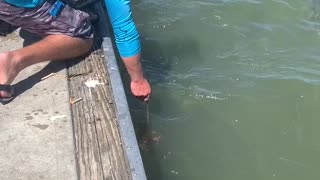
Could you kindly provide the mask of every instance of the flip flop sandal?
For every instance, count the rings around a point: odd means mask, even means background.
[[[5,103],[7,103],[11,101],[14,97],[14,90],[13,86],[9,85],[6,85],[0,84],[0,91],[6,91],[7,93],[12,94],[10,97],[0,97],[0,102]]]

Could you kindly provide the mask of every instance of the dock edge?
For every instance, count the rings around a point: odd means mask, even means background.
[[[115,102],[116,109],[115,109],[119,127],[120,133],[121,138],[123,142],[123,147],[128,159],[131,175],[133,180],[147,180],[147,179],[140,152],[136,137],[135,131],[133,125],[132,120],[129,109],[128,104],[118,66],[117,61],[115,54],[111,37],[111,33],[109,31],[110,24],[103,8],[104,4],[99,2],[95,7],[95,8],[99,15],[99,30],[103,38],[102,45],[105,56],[104,58],[107,70],[109,74],[110,79],[111,89]]]

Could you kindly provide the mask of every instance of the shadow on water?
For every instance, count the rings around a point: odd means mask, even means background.
[[[143,57],[146,70],[151,76],[153,83],[156,83],[153,81],[158,80],[160,84],[166,82],[170,76],[170,71],[172,71],[172,68],[176,67],[174,73],[178,70],[189,70],[193,64],[197,63],[201,63],[202,59],[200,52],[200,45],[198,41],[194,38],[187,35],[185,37],[181,36],[182,37],[167,37],[166,39],[162,40],[143,39],[142,44],[143,48]]]
[[[149,179],[160,180],[164,179],[162,170],[167,168],[161,166],[162,155],[159,156],[159,146],[164,143],[162,138],[165,137],[170,139],[170,137],[162,132],[159,124],[164,123],[154,119],[159,111],[166,111],[167,108],[172,107],[172,104],[176,104],[175,111],[182,112],[177,101],[174,94],[170,94],[169,90],[162,91],[160,87],[164,87],[166,89],[171,88],[166,86],[172,79],[172,67],[178,65],[180,60],[183,61],[183,57],[190,57],[199,58],[200,54],[197,42],[191,38],[184,38],[168,39],[167,41],[157,40],[153,40],[142,38],[142,62],[145,74],[151,84],[153,91],[149,104],[150,122],[147,124],[147,104],[141,102],[132,96],[130,89],[130,79],[118,55],[118,61],[120,65],[121,74],[123,79],[130,110],[132,116],[135,129],[143,160],[147,175]],[[186,64],[181,64],[181,66],[188,66]],[[160,140],[156,138],[160,135]],[[181,59],[176,58],[180,55]]]

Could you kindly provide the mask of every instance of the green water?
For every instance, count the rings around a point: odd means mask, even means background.
[[[151,124],[146,125],[146,106],[129,96],[130,107],[140,143],[150,129],[161,134],[160,141],[141,148],[145,169],[150,180],[294,180],[320,180],[320,0],[314,0],[162,0],[134,0],[133,5],[135,20],[141,34],[143,49],[143,65],[153,88],[153,94],[149,105]]]

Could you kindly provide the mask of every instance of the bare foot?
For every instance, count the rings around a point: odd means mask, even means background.
[[[17,59],[14,59],[13,54],[10,52],[6,52],[4,53],[0,53],[0,84],[5,85],[10,85],[11,83],[17,75],[19,73]],[[0,97],[2,97],[3,98],[12,96],[13,92],[0,91]]]

